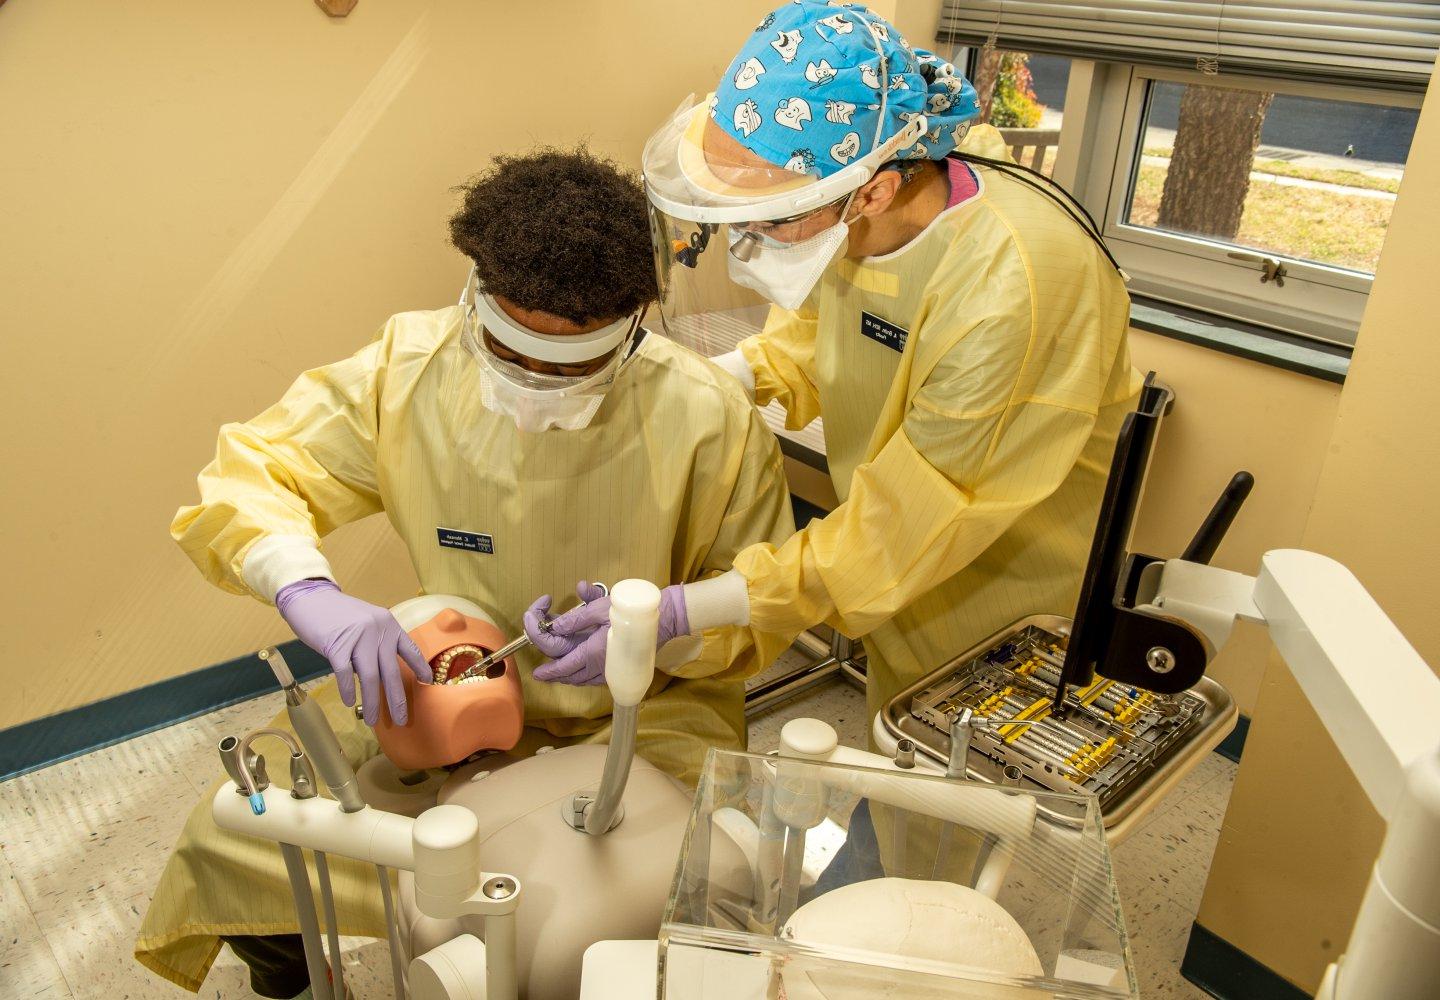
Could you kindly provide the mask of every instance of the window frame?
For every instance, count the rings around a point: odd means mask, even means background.
[[[1132,277],[1132,289],[1138,294],[1333,342],[1353,344],[1373,280],[1372,274],[1230,243],[1134,225],[1126,221],[1148,120],[1150,91],[1155,82],[1206,85],[1365,104],[1419,108],[1419,97],[1396,92],[1274,80],[1241,75],[1206,76],[1202,73],[1128,65],[1110,76],[1100,100],[1119,101],[1123,109],[1116,132],[1095,134],[1097,152],[1111,146],[1115,152],[1103,209],[1102,233]],[[1278,260],[1286,267],[1285,285],[1260,281],[1261,263],[1233,258],[1230,253],[1249,253]]]
[[[1387,90],[1302,82],[1226,73],[1215,75],[1136,64],[1100,62],[1071,58],[1053,178],[1071,191],[1095,216],[1108,245],[1128,274],[1132,294],[1237,321],[1344,346],[1353,346],[1373,280],[1370,274],[1249,247],[1125,223],[1147,123],[1149,90],[1154,81],[1245,89],[1323,99],[1419,109],[1422,95]],[[1229,254],[1242,252],[1276,259],[1286,266],[1285,286],[1260,281],[1261,262],[1232,259]],[[973,70],[980,50],[972,48],[956,54]]]

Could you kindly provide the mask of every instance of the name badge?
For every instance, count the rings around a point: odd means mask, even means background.
[[[861,312],[861,334],[897,352],[902,352],[908,338],[908,331],[867,312]]]
[[[494,554],[494,544],[492,535],[437,527],[438,544],[442,547],[451,548],[488,554]]]

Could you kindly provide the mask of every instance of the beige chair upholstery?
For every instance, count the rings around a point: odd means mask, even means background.
[[[463,805],[479,817],[482,870],[510,874],[520,879],[524,892],[517,916],[518,974],[522,996],[530,1000],[571,1000],[579,994],[582,956],[589,945],[605,939],[656,939],[693,798],[691,792],[639,756],[634,757],[623,801],[624,820],[604,837],[594,837],[570,828],[560,815],[575,792],[598,787],[607,748],[602,745],[581,745],[546,752],[524,761],[490,758],[456,771],[441,789],[438,802]],[[413,875],[401,873],[401,934],[408,933],[407,953],[417,956],[465,931],[483,939],[483,919],[441,920],[421,915],[414,904]],[[743,857],[735,850],[735,868],[749,876]]]

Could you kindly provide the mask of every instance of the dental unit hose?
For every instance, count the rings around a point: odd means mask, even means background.
[[[325,924],[332,990],[337,998],[345,998],[345,993],[342,957],[339,941],[338,926],[333,887],[330,875],[327,856],[324,852],[316,850],[313,854],[319,879]]]

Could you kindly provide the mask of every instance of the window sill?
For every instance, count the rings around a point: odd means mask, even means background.
[[[1348,371],[1352,349],[1346,346],[1323,343],[1299,336],[1142,297],[1133,297],[1130,322],[1134,328],[1342,385]]]

